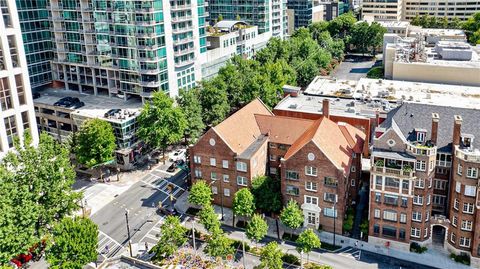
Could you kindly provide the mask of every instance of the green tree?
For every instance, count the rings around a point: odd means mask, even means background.
[[[236,192],[233,201],[233,205],[232,207],[234,215],[248,217],[252,216],[252,215],[255,210],[255,204],[254,197],[248,188],[243,188]]]
[[[309,28],[310,33],[312,38],[317,41],[317,42],[321,40],[322,38],[323,33],[328,32],[329,22],[323,21],[319,21],[321,22],[315,22],[309,25],[308,30]]]
[[[462,26],[463,28],[466,32],[468,39],[469,42],[474,45],[479,44],[480,44],[480,12],[477,12],[472,16],[465,22],[464,22]]]
[[[220,222],[216,213],[213,206],[209,204],[206,204],[199,213],[200,223],[204,226],[206,230],[210,232],[214,231],[215,228],[220,228]]]
[[[420,26],[420,18],[418,14],[411,20],[411,24],[416,26]]]
[[[292,199],[287,204],[282,211],[280,215],[281,220],[288,228],[295,229],[299,228],[302,224],[304,220],[303,212],[302,211],[299,207],[297,203]]]
[[[282,251],[279,248],[277,242],[273,241],[269,243],[262,249],[260,257],[260,262],[261,262],[259,266],[260,269],[279,269],[283,268],[283,263],[282,259],[283,255]]]
[[[420,17],[420,26],[425,27],[423,28],[428,28],[429,24],[429,19],[428,15],[424,15]]]
[[[312,229],[308,228],[300,234],[297,240],[296,239],[297,246],[296,248],[298,252],[302,252],[302,251],[308,255],[310,253],[312,249],[321,247],[321,243],[319,238],[318,237]]]
[[[83,123],[80,129],[76,134],[74,139],[75,143],[75,152],[78,162],[85,165],[90,168],[113,160],[114,156],[114,151],[116,147],[115,140],[114,131],[110,123],[100,119],[96,118],[87,120]]]
[[[219,14],[217,18],[217,22],[219,22],[223,20],[223,18],[222,14]]]
[[[173,100],[162,91],[158,91],[153,94],[151,102],[146,102],[141,113],[137,119],[138,123],[138,129],[137,133],[140,139],[141,139],[154,148],[162,148],[164,162],[165,164],[165,152],[168,145],[178,142],[183,138],[185,130],[187,126],[187,122],[181,108],[173,106]]]
[[[350,13],[345,13],[337,17],[331,21],[329,22],[328,29],[332,37],[345,38],[349,35],[348,34],[353,27],[357,21],[353,13],[349,12]]]
[[[447,18],[448,17],[442,17],[440,20],[439,25],[440,23],[440,28],[447,29],[449,28],[449,22]]]
[[[371,51],[373,56],[377,55],[376,54],[377,48],[381,47],[383,43],[383,37],[386,32],[386,28],[382,26],[378,23],[377,22],[373,22],[369,27],[370,38],[370,42],[369,44],[372,50]]]
[[[212,192],[208,184],[203,180],[198,180],[192,185],[188,198],[188,202],[195,205],[204,207],[205,206],[210,205],[212,200]]]
[[[185,134],[185,139],[186,141],[188,136],[194,143],[201,136],[203,131],[205,127],[202,116],[202,107],[199,98],[200,93],[197,88],[189,90],[180,89],[179,97],[177,98],[177,102],[184,114],[186,119],[188,119],[184,134]]]
[[[462,25],[462,21],[457,17],[455,17],[451,20],[450,24],[450,28],[455,29],[461,29],[463,24]],[[477,12],[476,14],[478,14]],[[475,18],[475,15],[474,16]]]
[[[97,251],[98,229],[97,225],[91,220],[87,218],[75,218],[65,217],[61,222],[54,226],[52,233],[52,241],[46,249],[46,257],[51,269],[61,269],[65,268],[72,269],[82,269],[87,263],[95,261],[97,258]]]
[[[226,86],[225,82],[222,81],[220,77],[214,77],[216,78],[206,81],[202,81],[200,87],[200,101],[202,105],[203,112],[203,120],[206,125],[215,125],[219,123],[225,119],[229,112],[230,108],[227,97]]]
[[[205,248],[205,253],[206,253],[213,257],[220,257],[224,258],[228,255],[234,253],[235,251],[234,247],[232,245],[233,241],[224,235],[223,231],[219,228],[215,228],[212,232],[207,241],[207,245]]]
[[[252,189],[251,191],[255,198],[255,203],[256,207],[266,213],[269,212],[278,212],[281,210],[282,206],[281,198],[280,181],[271,178],[267,176],[258,176],[252,179]]]
[[[438,23],[437,18],[436,16],[432,16],[428,18],[428,27],[431,28],[437,28],[439,27]]]
[[[386,29],[376,22],[373,22],[370,26],[368,22],[362,22],[354,25],[351,32],[351,38],[350,40],[351,44],[355,46],[356,50],[363,54],[371,50],[372,54],[375,55],[377,47],[381,46],[383,41],[383,36],[386,31]]]
[[[154,260],[160,260],[173,254],[180,247],[186,243],[188,239],[186,234],[188,230],[184,227],[182,225],[179,218],[176,216],[168,216],[165,221],[161,226],[161,235],[157,244],[149,251],[155,253]]]
[[[251,240],[257,243],[267,235],[268,229],[268,225],[266,221],[258,214],[254,214],[252,218],[247,225],[246,230],[246,236]]]
[[[55,141],[52,137],[45,133],[41,133],[38,147],[34,147],[31,143],[31,137],[26,134],[23,140],[23,145],[16,143],[16,151],[8,153],[0,163],[0,213],[0,264],[5,263],[15,255],[26,252],[31,246],[44,238],[54,224],[65,216],[69,215],[78,208],[77,201],[82,197],[82,193],[73,191],[72,187],[75,177],[75,173],[70,161],[70,153],[68,149]]]

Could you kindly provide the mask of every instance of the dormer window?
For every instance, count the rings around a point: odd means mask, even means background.
[[[425,142],[426,136],[426,132],[422,131],[416,131],[417,138],[417,142],[421,142],[421,143]]]
[[[474,136],[470,134],[461,134],[461,143],[462,147],[467,148],[471,148],[473,143]]]

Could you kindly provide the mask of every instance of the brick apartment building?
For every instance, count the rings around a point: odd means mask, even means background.
[[[405,103],[390,112],[386,121],[376,128],[371,155],[370,207],[369,212],[369,241],[375,243],[402,249],[408,251],[410,242],[444,248],[454,253],[467,252],[472,258],[472,265],[480,267],[480,192],[478,174],[480,167],[480,110],[411,103]]]
[[[337,231],[341,231],[345,212],[352,196],[351,191],[355,191],[360,177],[362,151],[366,135],[356,128],[346,123],[335,123],[328,118],[328,111],[324,111],[324,116],[316,120],[299,119],[274,115],[260,100],[256,99],[216,126],[209,129],[190,150],[192,182],[202,178],[211,185],[214,196],[214,203],[231,207],[233,197],[236,191],[244,187],[250,187],[253,178],[260,175],[269,175],[281,181],[282,196],[284,203],[291,199],[297,201],[303,210],[305,217],[304,225],[318,228],[321,224],[323,229],[329,231],[333,230],[333,216],[337,218]],[[334,213],[332,207],[336,205]]]

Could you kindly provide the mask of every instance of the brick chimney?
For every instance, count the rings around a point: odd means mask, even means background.
[[[325,99],[327,98],[323,99],[322,106],[322,113],[324,117],[329,118],[330,114],[329,116],[329,103],[330,105],[329,99]]]
[[[460,145],[461,126],[462,124],[463,119],[462,118],[460,115],[454,115],[454,126],[453,131],[452,144],[453,146]]]
[[[439,114],[438,113],[432,113],[432,117],[431,134],[431,140],[436,146],[437,142],[438,134]]]

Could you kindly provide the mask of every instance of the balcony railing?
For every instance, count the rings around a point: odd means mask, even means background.
[[[376,172],[391,175],[398,177],[413,178],[415,175],[415,171],[412,169],[399,169],[395,168],[383,167],[374,166],[373,169]]]
[[[455,149],[455,154],[458,158],[468,162],[480,163],[480,151],[476,150],[473,150],[463,149],[458,146],[456,146]]]
[[[435,155],[437,147],[436,146],[430,147],[424,145],[411,143],[407,143],[407,151],[408,151],[415,155],[421,155],[428,156]]]

